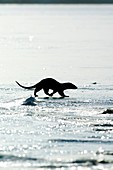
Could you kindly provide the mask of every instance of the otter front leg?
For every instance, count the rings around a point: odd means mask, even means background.
[[[43,89],[45,94],[49,96],[50,96],[52,95],[48,93],[49,91],[49,89],[47,88],[45,88]]]
[[[70,96],[66,96],[63,91],[58,91],[59,95],[61,95],[63,97],[68,97]]]
[[[37,87],[36,87],[34,91],[34,96],[37,97],[39,97],[37,96],[39,95],[35,94],[43,88]]]
[[[58,91],[55,90],[54,89],[52,93],[49,93],[49,89],[44,88],[44,93],[49,96],[53,96],[53,94],[54,94]]]
[[[48,95],[52,96],[58,91],[54,90],[53,91],[53,92]]]
[[[36,94],[38,92],[36,88],[34,91],[34,96],[37,97],[39,96]]]

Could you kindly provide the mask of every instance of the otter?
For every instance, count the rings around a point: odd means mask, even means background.
[[[64,93],[64,90],[69,89],[77,89],[77,87],[73,84],[69,82],[65,83],[61,83],[52,78],[45,78],[47,79],[42,79],[41,81],[36,84],[32,86],[27,87],[22,85],[16,81],[17,84],[21,87],[27,89],[31,89],[35,88],[34,92],[34,96],[37,97],[39,96],[36,94],[36,93],[42,89],[43,89],[45,94],[49,96],[53,96],[57,91],[61,97],[68,97],[70,96],[66,96]],[[49,89],[53,90],[52,93],[49,93]]]

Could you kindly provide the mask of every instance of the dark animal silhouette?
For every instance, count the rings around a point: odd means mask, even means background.
[[[64,90],[69,89],[77,89],[77,88],[74,84],[67,82],[69,83],[61,83],[52,78],[45,78],[47,79],[43,79],[38,83],[32,86],[28,87],[26,87],[22,85],[16,81],[17,84],[21,87],[27,89],[31,89],[35,88],[34,92],[34,96],[36,97],[39,95],[35,94],[42,89],[43,89],[46,95],[51,96],[57,92],[58,92],[60,96],[64,97],[68,97],[70,96],[66,96],[64,93]],[[51,93],[49,93],[49,89],[53,90],[53,92]]]

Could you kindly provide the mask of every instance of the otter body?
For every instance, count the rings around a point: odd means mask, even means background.
[[[66,96],[64,93],[64,90],[69,89],[77,89],[77,88],[74,84],[67,82],[69,83],[61,83],[52,78],[47,78],[40,81],[40,82],[32,86],[27,87],[22,85],[16,81],[17,84],[21,87],[27,89],[31,89],[35,88],[34,92],[34,96],[37,97],[38,95],[36,93],[41,90],[43,89],[45,94],[49,96],[53,96],[53,93],[54,95],[57,91],[58,92],[60,96],[64,97],[68,97],[70,96]],[[53,92],[51,93],[49,93],[49,89],[53,90]]]

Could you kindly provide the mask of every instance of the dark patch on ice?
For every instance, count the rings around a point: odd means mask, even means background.
[[[84,167],[89,166],[87,167],[91,166],[94,166],[100,164],[106,164],[113,163],[113,161],[109,160],[104,160],[106,159],[101,160],[93,159],[94,158],[90,159],[91,158],[87,159],[89,158],[86,159],[82,158],[84,159],[79,159],[71,161],[53,161],[47,162],[51,165],[40,165],[42,166],[39,165],[40,168],[48,168],[46,169],[50,168],[48,169],[61,168],[68,168],[68,169],[74,166],[76,167],[77,165],[86,166]]]
[[[20,156],[10,155],[0,154],[0,161],[36,161],[37,159],[38,158],[24,157]]]
[[[97,151],[96,153],[97,155],[101,154],[106,155],[111,155],[112,157],[113,153],[113,152],[109,151]]]
[[[36,100],[35,98],[31,96],[32,97],[27,98],[23,103],[22,105],[32,106],[36,106],[37,105]]]
[[[96,130],[95,128],[95,131],[102,132],[112,131],[113,129],[101,129],[97,128]]]
[[[94,166],[100,164],[108,164],[113,162],[107,160],[103,160],[105,159],[98,161],[100,160],[92,159],[83,159],[79,160],[76,160],[71,163],[78,164],[80,164],[90,166]]]
[[[48,141],[51,141],[49,142],[63,143],[102,143],[106,144],[110,143],[108,144],[113,144],[113,140],[108,140],[94,139],[90,139],[92,140],[86,139],[87,140],[83,139],[52,139]]]
[[[98,127],[113,127],[113,124],[107,123],[103,124],[96,124],[93,126]]]
[[[102,114],[113,114],[113,109],[108,109],[104,111],[103,112]]]
[[[97,84],[97,82],[93,82],[92,84]]]
[[[95,127],[94,130],[99,132],[104,131],[102,132],[112,131],[113,129],[113,124],[107,123],[103,124],[98,124],[92,125]]]
[[[41,158],[27,157],[12,155],[8,154],[10,155],[4,154],[0,154],[0,162],[6,162],[4,161],[11,162],[19,162],[17,161],[25,163],[26,162],[35,162],[36,167],[39,168],[55,169],[56,168],[70,168],[74,166],[76,167],[77,165],[86,166],[94,166],[100,164],[108,164],[113,163],[113,160],[108,160],[104,159],[100,160],[91,158],[83,158],[70,161],[66,161],[50,160]],[[96,155],[101,154],[97,152]],[[112,155],[111,153],[110,155]],[[37,163],[39,164],[36,164]]]

